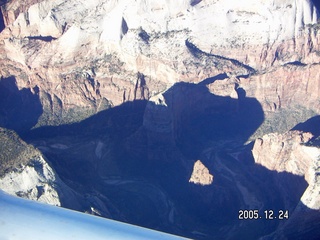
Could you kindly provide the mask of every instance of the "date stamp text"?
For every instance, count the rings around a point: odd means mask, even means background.
[[[239,210],[238,215],[238,219],[241,220],[256,220],[260,219],[269,220],[277,220],[275,219],[281,220],[285,220],[289,219],[289,211],[287,210],[276,210],[278,211],[272,210],[265,210],[262,212],[261,212],[258,210]]]

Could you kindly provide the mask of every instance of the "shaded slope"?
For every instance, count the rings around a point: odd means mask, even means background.
[[[36,87],[32,89],[26,88],[19,90],[16,84],[15,77],[14,76],[7,78],[1,78],[0,83],[0,126],[7,128],[12,129],[19,133],[25,132],[31,129],[37,122],[42,113],[42,106],[40,102],[39,95],[39,89],[40,88]]]
[[[146,101],[126,102],[119,106],[101,112],[79,123],[54,127],[44,127],[35,129],[24,135],[24,139],[41,149],[64,181],[70,186],[91,198],[108,199],[110,204],[120,212],[111,213],[112,218],[198,239],[209,239],[216,238],[236,239],[240,236],[247,238],[257,238],[274,232],[284,220],[238,220],[239,209],[258,209],[263,218],[264,210],[272,210],[276,213],[280,210],[294,211],[307,185],[303,177],[272,171],[254,163],[251,152],[251,146],[243,146],[244,143],[259,126],[263,120],[263,113],[260,105],[255,99],[246,97],[244,90],[237,88],[238,98],[216,96],[208,91],[206,84],[225,77],[221,76],[205,80],[205,84],[178,83],[163,94],[165,103],[159,105]],[[207,186],[194,185],[188,181],[191,175],[193,164],[199,158],[214,176],[214,184]],[[149,103],[154,107],[155,112],[160,111],[168,117],[167,125],[160,129],[156,115],[149,115],[154,122],[147,128],[144,124]],[[161,129],[170,129],[164,135]]]

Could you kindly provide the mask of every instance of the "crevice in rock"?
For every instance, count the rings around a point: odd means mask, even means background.
[[[29,12],[28,12],[24,13],[24,14],[27,26],[29,26],[30,25]]]
[[[137,81],[135,87],[134,94],[134,98],[135,100],[139,99],[143,99],[144,100],[149,99],[149,92],[148,88],[146,84],[145,75],[139,72],[138,71],[137,77]]]
[[[140,38],[147,44],[149,44],[150,35],[144,30],[141,28],[141,29],[138,35],[139,35]]]
[[[299,61],[292,61],[294,62],[289,62],[284,65],[286,66],[287,65],[302,66],[303,67],[308,65]]]
[[[218,59],[229,61],[236,66],[241,67],[245,69],[251,74],[257,73],[255,72],[257,71],[253,68],[247,65],[246,65],[235,59],[229,58],[222,56],[204,52],[195,45],[188,39],[186,39],[185,43],[190,52],[196,57],[198,58],[202,55],[214,57]]]
[[[191,0],[190,3],[191,6],[194,6],[200,3],[202,0]]]
[[[246,79],[250,77],[250,75],[248,74],[244,74],[246,75],[237,75],[237,79],[240,80],[240,78],[242,78]]]
[[[219,80],[223,80],[229,77],[228,76],[226,73],[222,73],[217,75],[216,76],[204,79],[203,81],[198,84],[201,85],[208,85],[213,83],[214,81]]]
[[[2,11],[2,7],[0,7],[0,34],[2,32],[5,27],[4,19]],[[0,4],[1,6],[1,1]]]
[[[36,186],[37,192],[37,199],[38,199],[43,195],[45,191],[44,186]]]
[[[126,33],[127,35],[128,30],[128,26],[127,23],[124,18],[122,18],[121,29],[122,35],[123,37]]]
[[[51,42],[52,40],[56,40],[57,38],[50,36],[28,36],[27,38],[31,40],[39,40],[47,42]]]

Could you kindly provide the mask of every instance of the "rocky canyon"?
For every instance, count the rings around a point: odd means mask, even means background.
[[[0,189],[17,196],[121,221],[193,239],[319,239],[320,235],[320,162],[320,5],[314,0],[249,0],[243,1],[219,0],[32,0],[1,0],[0,43]],[[249,214],[258,211],[258,218]]]

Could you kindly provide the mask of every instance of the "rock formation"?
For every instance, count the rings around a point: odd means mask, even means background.
[[[319,187],[317,181],[319,159],[320,155],[319,148],[312,146],[304,145],[311,140],[313,136],[311,133],[307,133],[296,131],[290,131],[283,134],[274,133],[266,135],[256,140],[252,150],[253,155],[255,162],[271,170],[274,170],[280,172],[288,172],[297,175],[304,176],[309,185],[309,186],[302,197],[301,200],[306,206],[312,209],[320,210],[319,198],[314,196],[314,189]]]
[[[194,165],[193,171],[191,176],[189,180],[189,182],[191,182],[195,184],[206,185],[210,185],[213,181],[213,175],[210,174],[208,169],[204,166],[200,160],[197,160]]]
[[[256,140],[252,150],[255,162],[262,165],[271,170],[274,170],[280,172],[288,172],[297,175],[304,176],[308,184],[308,186],[301,198],[300,202],[291,214],[289,221],[279,226],[278,230],[271,236],[274,238],[280,238],[297,236],[302,237],[307,237],[315,240],[319,234],[312,225],[319,221],[319,214],[317,218],[320,208],[319,187],[319,168],[320,150],[318,147],[307,144],[313,137],[311,133],[307,133],[296,131],[291,131],[283,134],[277,134],[275,133],[266,135]],[[308,225],[309,225],[309,231],[305,231],[305,235],[298,233]],[[305,221],[300,221],[302,217]]]
[[[310,94],[311,89],[318,89],[319,82],[315,80],[318,76],[319,49],[317,29],[318,12],[310,1],[255,1],[237,4],[226,1],[200,1],[195,4],[185,0],[178,3],[168,3],[164,1],[119,1],[103,2],[98,0],[73,2],[67,1],[27,1],[22,4],[18,0],[7,3],[3,9],[3,14],[7,20],[6,26],[1,35],[1,73],[3,77],[16,76],[18,89],[40,87],[40,98],[44,111],[37,126],[73,122],[78,121],[106,108],[137,99],[147,99],[170,88],[174,83],[182,81],[196,83],[225,71],[233,78],[234,88],[243,88],[248,96],[257,98],[267,113],[295,106],[318,112],[319,108],[315,100],[320,92],[314,91]],[[308,96],[308,102],[300,102]],[[209,84],[210,89],[217,88]],[[232,94],[232,90],[223,94]]]
[[[310,133],[307,133],[295,131],[291,131],[283,134],[276,133],[272,133],[257,139],[252,150],[253,155],[255,162],[271,170],[275,170],[279,172],[284,172],[282,171],[290,172],[296,175],[304,175],[308,173],[308,168],[312,165],[310,156],[305,153],[305,148],[302,144],[306,143],[314,136]]]
[[[0,187],[13,194],[75,209],[197,239],[209,239],[262,238],[295,236],[295,227],[299,225],[301,234],[317,233],[319,204],[318,189],[318,145],[312,145],[320,133],[298,127],[301,122],[318,130],[318,123],[306,121],[320,114],[320,54],[319,11],[311,0],[242,1],[220,0],[183,0],[179,1],[151,0],[27,0],[0,1],[5,27],[0,34],[0,117],[1,137],[5,144],[1,145],[0,162]],[[290,221],[237,221],[238,209],[257,209],[261,212],[270,209],[289,209]],[[305,217],[305,222],[299,221],[299,213]],[[315,220],[315,227],[306,227]]]
[[[30,199],[55,205],[60,206],[61,202],[59,195],[63,190],[68,191],[67,188],[54,171],[45,160],[41,152],[29,145],[28,145],[17,136],[17,134],[11,131],[1,128],[1,173],[0,187],[3,191]]]

